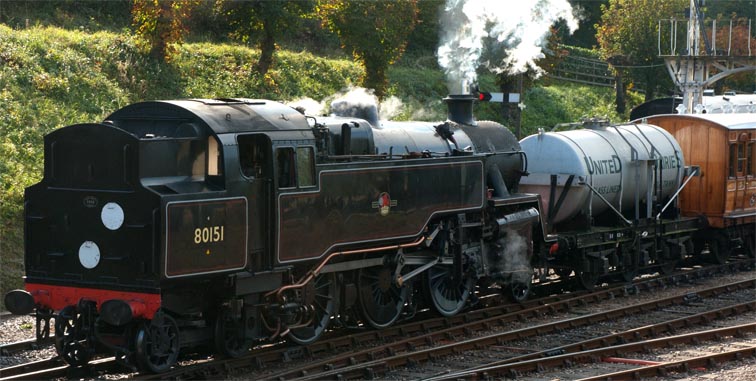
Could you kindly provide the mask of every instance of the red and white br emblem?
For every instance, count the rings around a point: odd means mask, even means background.
[[[372,207],[379,209],[380,215],[385,216],[389,214],[390,208],[397,205],[397,200],[391,200],[390,195],[386,192],[382,192],[379,196],[377,201],[372,203]]]

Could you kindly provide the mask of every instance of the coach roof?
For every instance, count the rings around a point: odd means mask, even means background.
[[[676,118],[684,118],[692,120],[696,120],[696,119],[714,124],[729,130],[737,130],[756,129],[756,114],[752,113],[709,113],[705,114],[679,114],[657,115],[647,117],[642,119],[648,120],[648,123],[654,124],[653,118],[664,118],[669,116],[673,116]]]

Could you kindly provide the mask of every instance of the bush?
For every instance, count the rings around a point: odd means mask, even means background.
[[[532,88],[526,92],[524,100],[525,108],[522,115],[523,135],[535,134],[538,128],[544,128],[548,131],[558,124],[565,123],[577,122],[584,118],[596,117],[607,118],[616,123],[624,119],[615,112],[614,95],[614,90],[609,88],[600,88],[589,86],[565,83],[563,84]]]

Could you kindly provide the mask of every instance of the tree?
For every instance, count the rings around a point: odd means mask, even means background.
[[[445,3],[445,0],[423,0],[417,2],[418,11],[416,25],[414,29],[408,38],[407,51],[408,54],[412,53],[424,55],[435,55],[435,52],[439,45],[440,30],[439,19]]]
[[[386,73],[388,66],[394,63],[404,52],[408,38],[415,26],[418,13],[417,0],[369,1],[327,0],[321,0],[318,7],[318,12],[323,19],[324,25],[339,36],[343,48],[350,52],[356,60],[360,61],[365,69],[365,76],[363,80],[363,86],[374,90],[377,97],[382,98],[386,93],[388,85]]]
[[[689,4],[689,0],[609,0],[609,6],[601,5],[602,14],[601,23],[596,26],[597,32],[596,36],[602,57],[610,62],[621,63],[623,65],[613,65],[616,70],[620,70],[626,73],[623,78],[631,78],[645,85],[646,101],[653,99],[656,92],[663,86],[671,87],[672,83],[663,61],[658,55],[658,24],[660,19],[675,17],[679,18],[685,8]]]
[[[265,75],[273,65],[273,55],[276,49],[276,40],[284,31],[296,26],[303,16],[314,9],[314,2],[309,0],[287,1],[255,0],[243,1],[216,0],[216,10],[226,18],[233,30],[229,36],[233,38],[248,43],[252,41],[256,42],[261,52],[256,68],[260,74]]]
[[[580,15],[579,28],[570,35],[568,28],[560,28],[561,37],[565,44],[569,45],[582,47],[590,49],[596,45],[596,32],[595,27],[599,22],[601,18],[601,5],[608,3],[608,0],[569,0],[569,2],[578,13]]]
[[[132,11],[132,24],[137,35],[145,39],[150,49],[150,55],[160,60],[169,61],[171,56],[175,51],[175,45],[182,43],[185,35],[189,32],[185,22],[189,17],[193,8],[198,4],[200,0],[134,0]]]

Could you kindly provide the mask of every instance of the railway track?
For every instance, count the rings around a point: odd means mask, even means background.
[[[509,343],[582,327],[589,326],[635,314],[645,314],[672,306],[684,305],[701,298],[711,299],[718,295],[731,293],[735,290],[747,290],[756,288],[756,278],[746,281],[712,288],[699,292],[695,295],[681,295],[615,309],[514,330],[506,330],[475,337],[471,333],[478,324],[469,324],[431,333],[364,351],[327,359],[311,364],[305,368],[293,369],[267,376],[270,379],[296,379],[300,380],[384,378],[389,371],[403,379],[421,379],[432,375],[418,364],[438,361],[445,356],[457,356],[464,354],[462,362],[467,364],[474,357],[486,357],[486,355],[473,356],[472,352],[486,352],[496,347],[492,357],[500,357],[507,354],[499,348],[507,349]],[[396,370],[400,367],[414,367],[404,372]],[[540,364],[544,358],[532,360],[532,364]],[[756,304],[750,303],[750,311],[754,310]],[[511,375],[508,370],[500,375]],[[520,314],[515,312],[516,318],[520,319]]]
[[[295,378],[307,375],[311,379],[345,377],[345,372],[353,366],[359,379],[380,374],[381,366],[372,367],[363,365],[427,347],[459,340],[474,332],[487,331],[562,311],[577,311],[589,305],[645,291],[693,281],[698,278],[751,266],[747,261],[725,265],[692,270],[679,274],[646,280],[640,280],[629,286],[608,287],[592,293],[583,292],[559,295],[533,300],[523,304],[495,305],[498,301],[495,296],[480,301],[482,307],[451,318],[434,318],[418,319],[380,331],[369,330],[359,331],[344,329],[307,347],[295,347],[282,343],[275,344],[260,348],[241,358],[212,360],[193,365],[181,367],[160,375],[138,375],[139,379],[217,378],[240,373],[259,377],[282,379]],[[0,376],[4,379],[37,379],[69,376],[61,369],[57,376],[43,376],[32,372],[13,374],[8,367]],[[285,363],[286,372],[271,373],[274,364],[279,370]],[[90,371],[106,370],[109,364],[95,366]],[[123,368],[111,368],[118,372],[123,372]],[[389,368],[394,368],[402,365],[393,365]],[[489,303],[495,306],[486,307]],[[361,350],[355,348],[369,348]]]

